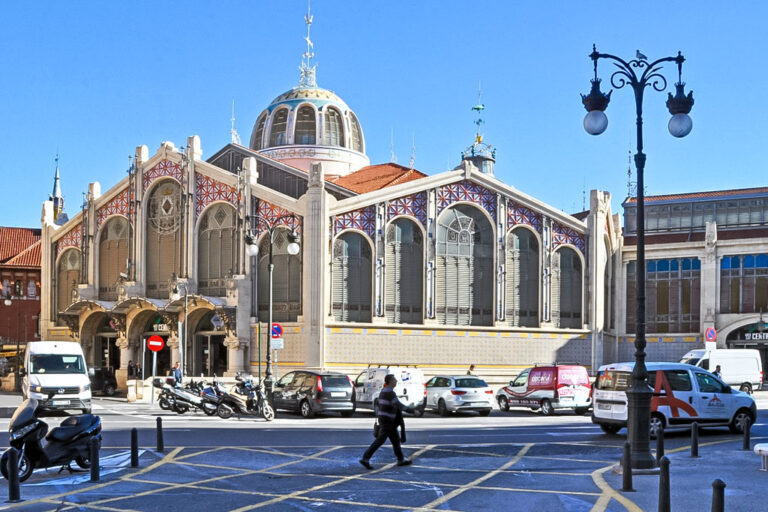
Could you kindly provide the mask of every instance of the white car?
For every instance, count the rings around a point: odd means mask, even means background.
[[[418,416],[423,415],[424,410],[421,406],[423,402],[425,385],[425,381],[423,373],[420,369],[412,366],[371,366],[359,374],[354,380],[356,409],[377,409],[376,399],[384,386],[384,380],[387,374],[393,374],[398,381],[394,390],[402,404],[415,409],[414,413]]]
[[[424,407],[427,409],[436,410],[441,416],[445,416],[452,412],[463,411],[476,411],[482,416],[487,416],[493,407],[494,401],[494,391],[485,381],[475,376],[463,375],[459,376],[435,376],[426,383],[426,393]]]

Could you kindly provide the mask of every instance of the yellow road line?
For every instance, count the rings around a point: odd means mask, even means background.
[[[611,499],[615,499],[625,507],[628,512],[643,512],[642,509],[633,502],[615,490],[607,483],[603,477],[603,473],[611,469],[612,466],[609,466],[596,470],[592,474],[592,479],[597,486],[602,492],[598,500],[591,510],[591,512],[604,512],[606,509]]]
[[[60,502],[52,500],[49,502],[58,506],[50,511],[55,512],[62,511],[70,509],[82,509],[84,505],[80,503],[64,501]],[[141,512],[136,509],[118,508],[104,507],[87,505],[88,509],[102,510],[108,512]]]

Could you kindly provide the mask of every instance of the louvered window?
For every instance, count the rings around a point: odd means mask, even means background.
[[[333,108],[328,108],[325,114],[325,132],[326,144],[332,146],[338,146],[345,147],[344,140],[344,135],[343,120],[339,111]]]
[[[81,262],[81,254],[79,250],[75,249],[67,249],[61,256],[58,263],[57,280],[56,313],[60,312],[64,310],[73,302],[75,293],[79,281]]]
[[[288,109],[282,108],[275,113],[272,122],[272,126],[270,136],[270,147],[278,146],[287,144],[287,138],[286,134],[287,124]]]
[[[362,131],[358,120],[354,114],[350,112],[349,115],[351,134],[351,149],[360,152],[364,152]]]
[[[573,249],[566,247],[556,251],[553,256],[552,299],[552,321],[557,328],[583,328],[582,313],[582,275],[581,260]]]
[[[493,267],[493,234],[491,225],[487,219],[477,208],[463,204],[452,207],[441,215],[438,226],[437,242],[436,295],[436,317],[439,323],[450,325],[493,325],[493,292],[494,288]]]
[[[290,255],[287,251],[289,230],[285,228],[277,228],[274,233],[273,250],[273,321],[295,322],[302,311],[302,252],[296,255]],[[269,314],[269,233],[261,238],[259,245],[258,303],[259,317],[260,321],[268,322]]]
[[[361,235],[356,233],[345,233],[335,240],[333,250],[332,277],[332,315],[337,321],[360,322],[370,322],[372,314],[372,256],[371,247],[367,240]]]
[[[540,324],[538,319],[539,309],[539,258],[538,243],[534,234],[526,228],[516,228],[507,235],[506,262],[506,281],[505,285],[506,319],[507,323],[512,326],[521,326],[536,327]]]
[[[173,273],[177,271],[179,265],[181,209],[180,187],[176,181],[165,180],[155,187],[149,196],[146,226],[146,293],[149,298],[168,298],[170,289],[169,283]]]
[[[313,145],[316,141],[316,125],[315,110],[309,106],[303,106],[297,111],[294,144],[300,144]]]
[[[219,203],[212,206],[205,211],[200,221],[198,232],[198,289],[201,294],[213,296],[225,296],[225,276],[233,274],[236,270],[236,215],[234,207],[228,204]]]
[[[423,251],[422,232],[413,221],[401,218],[394,221],[387,227],[385,263],[385,314],[388,322],[417,324],[422,323],[423,283]]]
[[[103,226],[99,244],[99,299],[112,301],[117,299],[117,285],[119,281],[121,272],[127,272],[128,244],[130,229],[127,219],[123,217],[114,217]]]
[[[257,121],[257,127],[254,133],[253,138],[251,142],[251,148],[257,150],[263,148],[263,134],[265,125],[266,117],[266,113]]]
[[[738,256],[726,256],[721,260],[720,279],[720,313],[752,313],[768,311],[768,254],[754,254]]]

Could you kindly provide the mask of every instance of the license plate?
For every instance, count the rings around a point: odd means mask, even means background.
[[[609,404],[598,404],[598,408],[602,410],[609,410],[611,409],[611,405]]]
[[[569,400],[573,400],[574,397],[572,396],[561,396],[560,399],[568,401]]]
[[[331,396],[334,397],[343,397],[347,394],[344,392],[331,392]]]
[[[67,400],[53,400],[52,403],[53,406],[69,405],[71,401]]]

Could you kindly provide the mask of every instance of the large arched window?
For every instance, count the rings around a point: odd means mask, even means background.
[[[100,235],[99,248],[99,298],[103,300],[117,300],[117,284],[120,278],[120,272],[127,272],[128,246],[130,227],[128,221],[124,216],[111,218],[103,227]]]
[[[296,144],[301,144],[312,145],[316,143],[316,125],[315,110],[310,106],[305,105],[300,108],[297,113],[296,120],[294,142]]]
[[[56,313],[63,311],[73,302],[75,293],[80,278],[81,258],[81,252],[77,249],[71,248],[64,251],[59,260],[56,277]]]
[[[146,293],[148,298],[168,298],[170,289],[169,284],[173,273],[178,270],[181,232],[180,226],[181,220],[181,191],[178,183],[171,180],[165,180],[159,184],[151,191],[148,201],[146,225]]]
[[[417,324],[422,322],[423,287],[423,243],[422,232],[413,221],[403,218],[394,220],[387,228],[385,262],[385,313],[388,323],[406,323]]]
[[[372,315],[371,305],[372,295],[372,255],[370,243],[361,235],[357,233],[344,233],[335,240],[333,247],[332,278],[332,314],[337,321],[361,322],[370,322]]]
[[[282,108],[275,113],[273,117],[269,143],[270,147],[278,146],[287,144],[287,136],[286,132],[288,112],[288,108]]]
[[[263,148],[263,135],[266,119],[266,113],[258,120],[256,130],[254,131],[253,138],[251,142],[251,148],[257,150]]]
[[[552,323],[559,328],[583,328],[582,315],[582,268],[581,261],[578,255],[573,249],[566,247],[556,251],[553,256],[552,299]]]
[[[364,152],[362,131],[358,120],[354,114],[351,112],[349,113],[350,127],[350,141],[351,149],[360,152]]]
[[[494,288],[493,269],[493,234],[491,225],[483,213],[473,206],[465,205],[458,205],[449,209],[441,215],[438,225],[437,241],[436,316],[439,323],[451,325],[493,325],[493,292]]]
[[[505,285],[506,293],[506,320],[509,325],[516,326],[537,327],[539,312],[539,247],[535,234],[525,228],[520,227],[513,230],[507,235],[506,264],[506,281]]]
[[[290,255],[287,249],[289,242],[288,236],[291,231],[287,228],[280,227],[275,230],[273,240],[273,291],[272,295],[273,303],[273,321],[295,322],[301,314],[302,302],[302,265],[301,252],[296,255]],[[260,321],[268,321],[269,316],[269,233],[262,238],[259,244],[258,297],[258,313]]]
[[[236,272],[236,215],[234,207],[228,204],[218,203],[207,209],[201,218],[198,230],[198,289],[200,293],[212,296],[225,296],[225,276]]]
[[[325,114],[325,122],[326,144],[332,146],[338,146],[345,147],[344,138],[343,120],[339,111],[333,108],[328,108]]]

